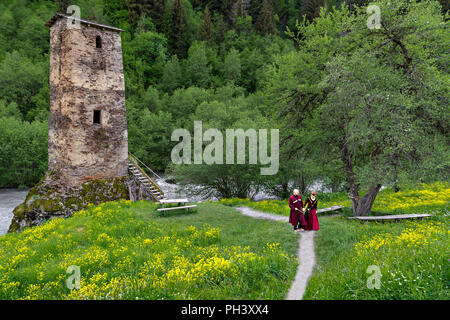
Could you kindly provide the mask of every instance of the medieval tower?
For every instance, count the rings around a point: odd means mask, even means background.
[[[57,217],[67,217],[91,204],[127,199],[133,200],[146,199],[157,201],[164,198],[164,194],[160,187],[138,166],[136,158],[128,156],[128,141],[121,39],[120,34],[123,30],[94,22],[69,17],[61,14],[55,14],[46,25],[50,28],[50,112],[48,142],[48,172],[40,182],[31,189],[23,203],[14,209],[14,215],[9,230],[11,232],[19,231],[26,227],[38,225],[47,220]]]
[[[49,170],[57,172],[67,185],[75,186],[90,180],[115,178],[127,176],[128,164],[128,145],[122,51],[120,34],[122,30],[113,27],[79,19],[75,20],[62,14],[57,14],[46,24],[50,29],[50,106],[48,164]]]

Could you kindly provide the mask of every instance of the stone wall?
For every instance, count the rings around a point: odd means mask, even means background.
[[[49,170],[53,172],[57,171],[61,181],[69,187],[78,185],[84,182],[97,179],[106,179],[126,176],[128,163],[128,145],[122,53],[120,33],[115,31],[81,24],[79,29],[69,29],[65,18],[60,18],[50,28],[50,103],[49,140]],[[101,124],[93,124],[94,110],[101,110]],[[96,47],[96,37],[101,36],[101,48]]]

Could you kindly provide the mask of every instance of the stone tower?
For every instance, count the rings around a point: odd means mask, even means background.
[[[128,144],[123,67],[120,29],[85,20],[71,18],[61,14],[55,14],[46,25],[50,28],[50,107],[48,161],[49,171],[58,173],[59,179],[69,186],[76,186],[84,182],[99,179],[107,179],[127,176],[128,164]]]
[[[48,155],[49,161],[49,170],[43,179],[30,190],[24,202],[15,209],[9,232],[17,232],[26,227],[39,225],[44,221],[58,217],[67,217],[91,204],[95,205],[104,202],[130,198],[138,192],[140,185],[129,175],[127,127],[124,81],[120,29],[80,19],[74,20],[62,14],[55,14],[46,25],[50,28],[50,109]]]

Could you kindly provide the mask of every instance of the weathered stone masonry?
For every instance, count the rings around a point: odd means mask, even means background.
[[[122,53],[120,34],[115,28],[101,27],[96,24],[80,23],[80,28],[70,28],[68,19],[61,15],[49,21],[50,31],[50,101],[49,142],[49,171],[60,171],[61,179],[72,187],[89,180],[122,177],[127,175],[128,155],[127,128]],[[94,123],[94,110],[99,111],[100,123]]]
[[[88,21],[80,20],[80,28],[70,28],[67,17],[57,13],[47,24],[50,28],[50,106],[48,162],[49,171],[43,179],[29,192],[24,203],[15,208],[13,220],[9,228],[10,232],[19,231],[26,227],[38,225],[46,220],[58,217],[67,217],[88,205],[128,198],[130,194],[136,193],[136,184],[128,176],[128,144],[124,81],[120,29]]]

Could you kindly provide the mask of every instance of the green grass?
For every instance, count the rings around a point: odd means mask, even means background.
[[[141,202],[133,203],[123,201],[116,203],[108,203],[82,211],[67,219],[53,219],[38,227],[28,229],[18,234],[10,234],[0,237],[0,299],[209,299],[284,299],[294,277],[297,263],[294,257],[298,244],[298,237],[287,224],[255,219],[243,216],[234,209],[218,204],[200,204],[196,211],[185,212],[175,211],[162,214],[156,212],[156,207],[153,203]],[[70,290],[66,288],[67,268],[72,265],[80,266],[81,275],[81,288]]]
[[[247,205],[258,210],[287,215],[287,201],[272,201],[252,202],[247,199],[232,199],[201,204],[196,210],[158,213],[153,203],[121,201],[88,208],[67,219],[53,219],[38,227],[28,229],[18,234],[10,234],[0,237],[0,299],[258,299],[284,299],[293,279],[297,263],[294,255],[297,251],[298,237],[288,224],[256,219],[242,215],[229,206]],[[381,192],[375,205],[390,213],[431,213],[434,217],[421,221],[378,223],[363,223],[341,217],[329,217],[319,216],[320,230],[315,238],[317,265],[305,293],[304,299],[448,299],[450,282],[448,261],[449,233],[448,224],[449,202],[448,182],[404,187],[399,193],[387,188]],[[81,271],[81,289],[71,290],[66,288],[67,268],[72,265],[79,266]],[[366,283],[371,275],[367,271],[370,266],[376,266],[380,272],[380,288],[370,289]],[[344,194],[319,195],[320,207],[333,205],[344,199]],[[344,215],[351,214],[351,209],[345,208]]]
[[[438,210],[449,203],[450,199],[450,184],[447,182],[437,182],[426,184],[414,184],[401,186],[400,192],[395,192],[393,188],[387,188],[379,192],[375,201],[372,209],[374,213],[398,214],[415,213],[426,213]],[[288,216],[290,211],[288,204],[288,200],[267,200],[255,202],[248,199],[242,199],[234,198],[219,200],[222,204],[230,206],[247,206],[265,212]],[[344,211],[344,215],[348,216],[353,214],[351,213],[352,203],[345,192],[338,192],[334,193],[318,193],[318,208],[325,208],[337,205],[341,205],[349,209]],[[327,212],[318,215],[323,216],[334,214],[334,212]],[[307,195],[301,196],[305,200]],[[365,192],[360,193],[362,197]]]
[[[448,264],[448,221],[444,214],[448,214],[448,209],[442,209],[441,213],[438,218],[421,221],[392,223],[361,223],[357,221],[351,221],[343,217],[319,218],[320,230],[315,239],[317,262],[314,274],[309,283],[303,299],[349,299],[353,300],[368,299],[398,300],[403,299],[448,299],[450,279]],[[367,283],[373,271],[368,272],[368,266],[377,266],[380,271],[380,288],[368,288]]]
[[[305,293],[304,299],[448,299],[450,286],[448,213],[449,215],[450,186],[448,182],[438,182],[429,184],[419,184],[404,186],[397,192],[390,188],[382,190],[377,197],[373,207],[373,211],[391,214],[430,213],[434,217],[420,221],[378,223],[374,222],[363,223],[347,219],[352,213],[350,201],[345,193],[319,194],[319,208],[340,205],[346,206],[341,217],[329,217],[319,214],[320,229],[315,239],[317,262],[316,268]],[[261,211],[284,215],[289,215],[288,201],[273,200],[253,202],[248,199],[223,199],[221,203],[231,206],[248,206]],[[373,274],[366,273],[369,266],[377,266],[381,272],[380,289],[370,289],[367,285],[368,278]]]

